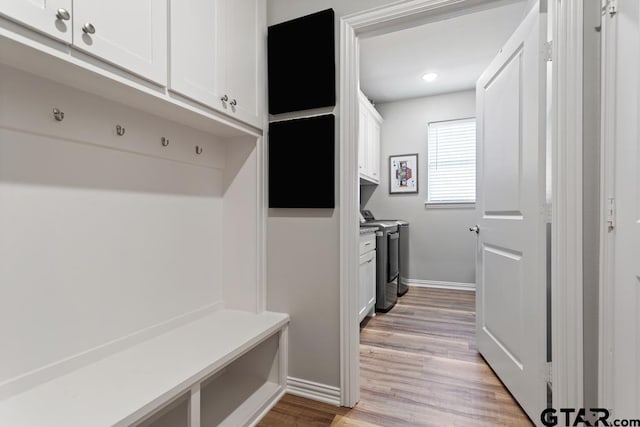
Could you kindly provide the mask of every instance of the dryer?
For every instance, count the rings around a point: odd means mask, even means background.
[[[398,261],[399,239],[398,224],[394,221],[383,221],[369,220],[359,225],[362,227],[377,227],[376,238],[376,303],[375,308],[377,312],[387,312],[394,306],[397,301],[398,293]]]
[[[410,233],[409,222],[402,220],[376,220],[370,210],[362,210],[361,215],[365,222],[366,223],[381,223],[396,224],[398,228],[398,248],[397,263],[398,267],[397,286],[397,296],[399,297],[404,295],[408,291],[410,248]]]

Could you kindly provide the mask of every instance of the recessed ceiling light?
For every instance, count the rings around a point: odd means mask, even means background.
[[[438,74],[433,72],[431,72],[423,75],[422,78],[424,80],[427,82],[433,82],[438,76]]]

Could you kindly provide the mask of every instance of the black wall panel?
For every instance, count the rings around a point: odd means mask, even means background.
[[[331,114],[327,115],[269,123],[269,208],[335,208],[335,116]]]
[[[269,114],[277,114],[330,106],[334,106],[336,102],[335,77],[335,53],[334,10],[329,9],[269,27],[268,28],[268,74]]]

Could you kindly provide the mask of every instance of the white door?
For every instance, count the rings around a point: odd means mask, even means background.
[[[34,29],[69,44],[72,42],[71,16],[72,12],[72,0],[0,0],[0,14],[10,19],[17,21]]]
[[[73,23],[74,46],[84,51],[164,86],[166,85],[167,52],[167,0],[112,0],[108,1],[96,0],[74,0],[73,5],[74,12]]]
[[[261,105],[264,98],[259,94],[266,82],[262,82],[264,73],[262,66],[265,62],[263,55],[266,49],[266,8],[266,2],[261,0],[226,0],[227,4],[226,9],[226,37],[227,43],[222,47],[226,49],[226,78],[228,94],[230,98],[231,115],[258,127],[263,127],[259,119],[261,115]]]
[[[615,188],[615,210],[613,282],[611,291],[613,307],[604,311],[612,313],[612,359],[610,365],[613,370],[611,377],[606,373],[606,382],[610,378],[612,386],[610,401],[605,403],[613,410],[613,418],[640,418],[640,211],[640,44],[640,3],[636,1],[620,1],[616,16],[617,30],[615,73],[616,83],[615,104]]]
[[[527,16],[477,82],[477,202],[476,206],[478,233],[476,268],[477,294],[477,344],[480,352],[532,420],[538,420],[541,412],[546,406],[546,292],[545,221],[544,217],[545,191],[545,115],[546,62],[541,56],[546,30],[546,16],[536,6]]]

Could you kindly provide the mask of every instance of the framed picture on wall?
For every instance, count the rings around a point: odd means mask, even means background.
[[[389,194],[412,193],[418,193],[418,153],[413,154],[395,155],[389,156]]]

